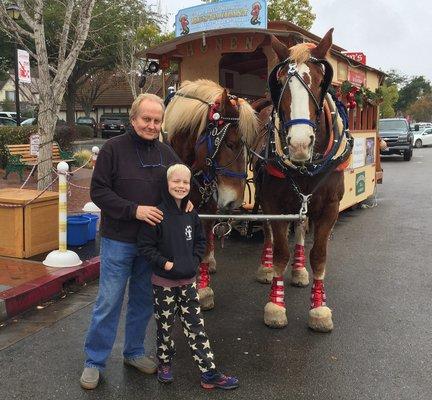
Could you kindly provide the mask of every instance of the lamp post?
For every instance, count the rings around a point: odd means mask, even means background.
[[[14,44],[15,68],[15,94],[16,116],[16,120],[17,126],[21,126],[20,109],[19,89],[19,85],[18,64],[17,42],[15,39]],[[10,18],[15,21],[19,20],[21,16],[20,9],[14,2],[7,7],[7,12]]]

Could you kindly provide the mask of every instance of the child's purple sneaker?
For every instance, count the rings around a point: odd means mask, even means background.
[[[239,384],[237,377],[227,376],[218,372],[206,372],[201,375],[201,386],[206,389],[210,389],[217,388],[228,390],[238,388]]]
[[[169,383],[173,382],[174,378],[173,377],[171,366],[170,364],[161,364],[158,366],[157,373],[157,378],[159,382],[164,383]]]

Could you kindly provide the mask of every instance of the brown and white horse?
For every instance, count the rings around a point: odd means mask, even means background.
[[[254,146],[256,154],[261,154],[255,174],[258,197],[264,214],[303,214],[312,223],[314,236],[310,256],[313,278],[309,316],[309,326],[316,331],[328,332],[333,329],[332,314],[326,303],[324,287],[328,239],[338,216],[339,203],[344,193],[343,171],[351,152],[351,140],[341,117],[344,113],[343,107],[337,105],[327,93],[332,77],[332,69],[325,57],[333,42],[331,29],[318,44],[301,43],[289,48],[272,36],[272,47],[278,56],[279,62],[268,77],[271,96],[270,106],[264,107],[262,101],[259,112],[260,128],[257,141]],[[289,222],[272,220],[264,231],[265,239],[261,265],[257,276],[260,281],[271,281],[270,295],[264,311],[264,322],[271,327],[282,327],[287,325],[283,275],[290,259],[287,237],[289,230]],[[309,283],[304,246],[306,222],[296,223],[296,244],[292,263],[291,282],[294,286],[305,286]]]
[[[169,103],[166,109],[163,128],[168,134],[168,141],[184,163],[192,169],[193,177],[191,200],[200,213],[214,214],[218,210],[231,210],[239,207],[243,201],[246,176],[247,148],[255,137],[258,125],[255,111],[245,100],[229,95],[225,89],[213,81],[201,79],[196,81],[185,81]],[[215,270],[213,221],[203,221],[207,242],[205,257],[199,267],[198,290],[202,309],[210,309],[214,307],[214,293],[209,285],[210,279],[209,271]]]

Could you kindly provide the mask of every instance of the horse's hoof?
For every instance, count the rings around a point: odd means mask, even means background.
[[[266,267],[260,266],[257,271],[256,274],[256,279],[258,282],[266,284],[271,283],[274,275],[274,271],[273,268]]]
[[[306,287],[309,283],[309,274],[306,268],[297,268],[291,270],[291,284],[292,286],[301,287]]]
[[[210,310],[214,308],[214,293],[211,287],[204,287],[206,288],[198,289],[199,300],[201,307],[202,310]]]
[[[318,332],[331,332],[333,329],[332,313],[330,309],[326,306],[319,306],[321,307],[314,308],[309,311],[309,319],[308,324],[311,329]]]
[[[278,305],[271,302],[268,302],[265,307],[264,312],[264,322],[268,327],[275,328],[284,328],[287,324],[286,309],[283,307]]]

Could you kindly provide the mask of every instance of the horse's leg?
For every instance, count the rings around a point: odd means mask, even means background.
[[[269,296],[269,301],[266,305],[264,311],[264,321],[267,326],[275,328],[280,328],[287,325],[286,309],[284,299],[284,284],[283,275],[286,267],[289,261],[289,249],[288,245],[287,234],[289,223],[285,221],[272,221],[271,225],[273,236],[273,252],[274,256],[273,260],[274,276],[272,280],[271,288]]]
[[[295,248],[292,265],[291,276],[291,285],[299,287],[306,287],[309,283],[309,276],[308,272],[305,267],[306,263],[305,250],[305,238],[307,226],[307,220],[296,222],[295,227]]]
[[[257,271],[256,276],[257,281],[263,283],[271,283],[273,276],[273,250],[272,235],[271,228],[269,222],[263,222],[264,239],[264,243],[262,252],[261,257],[261,264]]]
[[[211,257],[215,258],[214,257],[214,247],[213,243],[208,238],[213,235],[212,229],[213,225],[213,221],[205,220],[203,223],[203,227],[207,240],[206,248],[204,256],[202,261],[199,266],[199,269],[197,277],[197,281],[199,298],[202,310],[209,310],[214,308],[214,293],[210,286],[210,279],[209,266]]]
[[[315,331],[324,332],[330,332],[333,328],[332,313],[326,304],[326,296],[324,288],[324,282],[326,263],[327,251],[327,247],[330,234],[338,215],[338,202],[333,202],[327,206],[324,212],[318,219],[314,221],[314,243],[310,253],[310,261],[313,273],[313,284],[311,290],[311,307],[309,313],[309,327]]]
[[[212,231],[212,229],[210,229],[210,231],[208,235],[207,236],[207,243],[209,250],[208,258],[209,268],[209,272],[211,273],[215,273],[216,271],[216,262],[214,254],[215,244],[214,239],[214,235]]]

